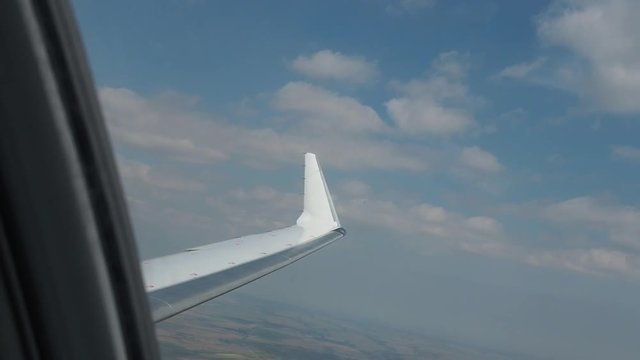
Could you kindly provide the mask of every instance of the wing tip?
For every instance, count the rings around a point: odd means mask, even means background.
[[[305,155],[304,199],[304,208],[302,213],[298,219],[297,224],[304,227],[315,226],[331,227],[333,229],[341,227],[339,219],[334,206],[333,201],[321,168],[317,160],[316,154],[308,152]]]

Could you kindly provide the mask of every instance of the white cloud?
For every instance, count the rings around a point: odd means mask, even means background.
[[[338,189],[343,193],[348,196],[357,197],[361,197],[366,195],[370,193],[371,187],[367,184],[361,181],[353,179],[343,181],[343,182],[339,184]]]
[[[432,7],[436,4],[436,0],[391,0],[391,4],[387,5],[386,10],[389,14],[395,15],[408,14],[415,14],[418,12]]]
[[[432,62],[430,71],[434,74],[451,78],[461,78],[466,76],[470,66],[468,56],[459,53],[455,51],[447,51],[439,54]]]
[[[282,192],[270,186],[257,185],[249,188],[236,188],[230,191],[229,195],[232,199],[240,201],[260,202],[264,202],[274,210],[278,210],[278,209],[302,212],[303,200],[303,195],[300,193]]]
[[[303,82],[290,82],[275,93],[274,98],[274,104],[279,110],[291,111],[304,116],[304,119],[308,125],[325,131],[338,132],[346,131],[350,132],[373,131],[381,131],[384,127],[384,123],[373,109],[362,104],[353,98],[339,95],[322,88]]]
[[[605,204],[591,197],[580,197],[549,205],[543,209],[543,215],[548,219],[557,223],[561,223],[579,225],[591,231],[598,230],[605,232],[607,240],[618,245],[622,245],[635,250],[640,250],[640,209],[629,206]]]
[[[544,58],[539,58],[531,62],[525,62],[508,66],[501,70],[497,75],[497,77],[506,78],[510,78],[521,79],[527,77],[530,73],[539,68],[544,64],[545,60]]]
[[[612,155],[616,158],[629,161],[640,162],[640,149],[632,146],[612,146]]]
[[[291,62],[291,67],[296,71],[306,76],[317,79],[323,79],[338,80],[355,83],[364,83],[372,81],[377,75],[377,68],[375,63],[366,60],[365,58],[357,56],[350,56],[329,50],[321,50],[310,56],[299,56]]]
[[[185,97],[178,94],[163,94],[162,101],[151,102],[128,89],[103,87],[99,91],[101,105],[107,119],[111,135],[117,140],[134,147],[157,152],[167,155],[179,160],[190,162],[216,162],[226,159],[226,154],[203,143],[196,144],[193,140],[161,128],[166,127],[166,117],[176,116],[176,123],[181,120],[180,115],[166,106],[166,102],[179,101]],[[192,103],[191,98],[186,101]]]
[[[319,155],[324,166],[346,169],[366,169],[423,171],[431,166],[432,150],[421,146],[410,146],[368,136],[365,130],[375,127],[379,119],[371,109],[350,98],[341,97],[316,87],[300,86],[310,91],[306,95],[318,94],[325,95],[315,103],[311,100],[304,106],[289,105],[291,115],[302,117],[300,121],[306,128],[302,130],[293,126],[280,130],[264,127],[246,127],[234,125],[210,115],[196,112],[191,101],[182,102],[177,98],[172,101],[151,97],[145,98],[128,89],[101,88],[99,94],[111,133],[117,141],[132,147],[148,150],[180,160],[198,161],[211,160],[219,153],[226,157],[234,157],[248,164],[259,167],[269,167],[281,164],[299,164],[303,153],[314,152]],[[332,111],[320,102],[327,101],[339,109],[333,114],[343,121],[343,128],[337,126],[331,131],[310,131],[309,127],[322,116],[328,116]]]
[[[640,112],[640,22],[636,21],[640,13],[640,2],[633,0],[598,1],[594,0],[559,0],[544,14],[538,19],[538,34],[545,43],[566,48],[585,65],[573,59],[556,69],[556,81],[578,93],[598,109],[612,113],[633,114]]]
[[[235,188],[218,196],[208,198],[207,202],[217,213],[221,215],[229,228],[234,229],[244,229],[245,234],[249,231],[267,231],[292,225],[302,211],[303,197],[301,193],[283,192],[269,186],[257,185],[250,187]],[[240,236],[242,231],[231,231]]]
[[[535,266],[554,267],[579,272],[595,274],[605,274],[612,273],[624,275],[637,278],[640,277],[640,259],[636,256],[622,252],[603,248],[596,248],[594,249],[585,249],[543,252],[530,255],[526,259],[527,263]]]
[[[434,241],[438,239],[455,248],[467,251],[492,255],[500,255],[504,250],[504,237],[502,225],[498,220],[485,216],[466,217],[462,215],[428,203],[408,204],[402,204],[387,200],[376,200],[368,197],[341,198],[337,205],[340,216],[347,220],[361,223],[373,227],[385,229],[401,234],[409,235],[423,241]],[[426,245],[418,241],[415,245],[420,246]]]
[[[503,167],[494,155],[476,146],[472,147],[466,147],[462,150],[459,161],[461,165],[471,169],[487,173],[496,173],[502,171]]]
[[[171,176],[159,173],[152,169],[150,165],[135,161],[127,160],[120,158],[118,162],[119,172],[124,179],[128,179],[140,182],[150,186],[162,189],[169,190],[193,192],[202,192],[206,189],[205,185],[199,182],[186,179],[179,176]]]
[[[421,134],[443,136],[464,132],[472,127],[475,123],[470,108],[474,100],[468,93],[468,88],[462,81],[468,67],[465,57],[455,52],[447,52],[439,55],[432,63],[429,76],[425,79],[412,80],[398,86],[403,96],[392,99],[385,103],[388,114],[402,132],[410,134]]]
[[[202,146],[196,146],[191,140],[183,138],[173,138],[150,133],[136,132],[130,132],[117,128],[113,128],[112,133],[120,140],[128,144],[142,149],[154,151],[171,155],[177,159],[189,162],[215,162],[226,159],[226,155],[217,150]]]
[[[435,135],[448,135],[465,131],[472,123],[470,116],[464,110],[448,108],[443,106],[433,99],[426,97],[421,99],[400,98],[392,99],[385,104],[390,117],[394,120],[397,126],[403,131],[409,133],[419,133]]]

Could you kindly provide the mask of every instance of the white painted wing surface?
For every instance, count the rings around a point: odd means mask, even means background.
[[[309,153],[305,155],[304,209],[294,226],[261,234],[251,235],[189,249],[179,253],[142,262],[144,280],[152,311],[154,321],[160,321],[165,319],[264,276],[320,249],[345,235],[345,231],[341,226],[337,215],[323,174],[314,154]]]

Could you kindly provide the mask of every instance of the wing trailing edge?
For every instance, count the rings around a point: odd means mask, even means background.
[[[160,321],[179,313],[255,280],[296,261],[343,237],[346,233],[339,221],[325,178],[314,154],[305,153],[304,209],[294,226],[265,233],[246,236],[189,249],[179,253],[142,262],[144,278],[154,321]]]

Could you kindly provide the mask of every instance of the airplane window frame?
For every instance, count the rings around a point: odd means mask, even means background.
[[[63,0],[7,0],[0,3],[0,93],[0,278],[1,306],[10,310],[14,317],[0,317],[0,330],[14,329],[16,336],[0,343],[0,353],[11,358],[96,359],[132,358],[137,359],[158,359],[159,353],[139,266],[139,260],[124,196],[91,74],[70,4]]]

